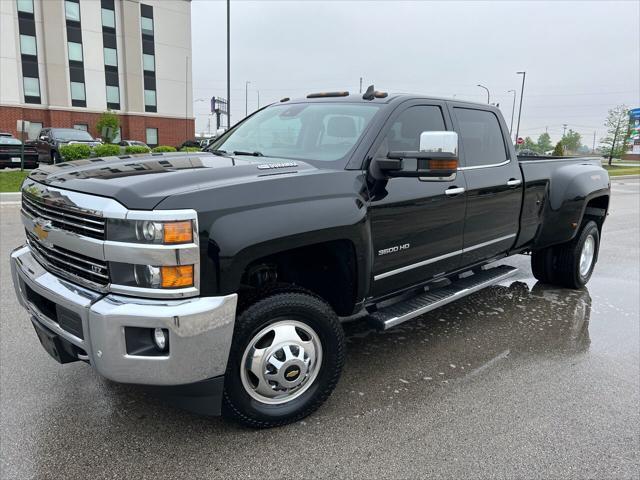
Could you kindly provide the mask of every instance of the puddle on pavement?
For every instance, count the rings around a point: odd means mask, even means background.
[[[534,282],[517,281],[507,285],[496,285],[386,331],[379,331],[363,320],[344,325],[349,348],[344,372],[336,394],[354,395],[358,397],[373,396],[378,404],[384,399],[391,400],[417,383],[423,385],[444,386],[451,381],[483,372],[500,361],[519,355],[575,355],[588,351],[590,344],[589,327],[592,299],[588,289],[575,291],[548,286]]]

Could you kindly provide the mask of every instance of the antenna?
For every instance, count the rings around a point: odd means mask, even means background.
[[[365,100],[373,100],[375,97],[375,90],[374,85],[370,85],[365,92],[362,97]]]

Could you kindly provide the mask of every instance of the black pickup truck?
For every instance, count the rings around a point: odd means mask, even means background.
[[[598,161],[585,158],[517,158],[506,125],[498,109],[492,106],[412,95],[388,95],[370,88],[363,96],[339,92],[283,100],[258,111],[229,130],[204,152],[112,157],[43,166],[24,181],[21,212],[27,243],[10,255],[17,296],[28,311],[43,347],[61,363],[82,360],[113,381],[159,386],[197,412],[222,413],[249,426],[268,427],[299,420],[319,407],[337,384],[346,354],[341,322],[365,315],[381,328],[389,328],[511,276],[515,268],[494,263],[509,255],[531,253],[533,275],[543,282],[576,289],[587,283],[596,264],[603,223],[609,207],[610,181]]]

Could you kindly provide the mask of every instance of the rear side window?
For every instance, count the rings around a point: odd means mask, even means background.
[[[412,106],[403,111],[394,122],[378,150],[377,156],[386,156],[389,151],[419,151],[420,138],[420,134],[425,131],[445,131],[446,129],[441,109],[437,106]]]
[[[494,113],[486,111],[462,108],[454,108],[456,117],[458,121],[461,138],[465,156],[466,166],[480,166],[496,164],[504,162],[508,159],[503,137],[499,122]]]

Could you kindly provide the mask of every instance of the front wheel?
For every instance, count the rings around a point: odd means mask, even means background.
[[[279,426],[298,421],[315,411],[330,395],[339,379],[344,361],[345,341],[341,325],[333,309],[321,299],[310,293],[291,292],[274,294],[256,302],[241,313],[237,320],[225,378],[223,414],[245,425],[260,428]]]

